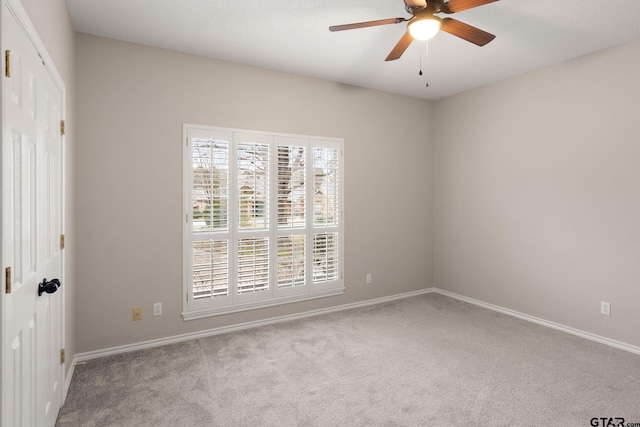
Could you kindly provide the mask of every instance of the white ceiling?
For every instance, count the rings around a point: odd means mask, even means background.
[[[399,17],[411,17],[405,12],[403,0],[136,0],[67,0],[75,29],[81,32],[214,58],[422,98],[434,100],[632,40],[640,39],[640,0],[503,0],[449,16],[497,35],[495,40],[481,48],[446,33],[440,32],[427,46],[415,40],[399,60],[388,62],[383,60],[406,30],[405,23],[337,32],[328,32],[329,25]],[[421,60],[424,76],[418,76]]]

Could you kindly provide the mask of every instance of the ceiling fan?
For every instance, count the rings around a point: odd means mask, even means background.
[[[414,39],[427,40],[433,37],[441,30],[475,44],[479,46],[483,46],[492,41],[496,36],[460,21],[450,18],[441,18],[434,15],[438,13],[450,14],[484,5],[499,0],[451,0],[447,2],[443,0],[403,0],[405,4],[405,10],[414,16],[408,19],[402,17],[332,26],[328,29],[333,32],[375,26],[408,22],[406,32],[388,55],[385,61],[395,60],[401,57],[404,52]]]

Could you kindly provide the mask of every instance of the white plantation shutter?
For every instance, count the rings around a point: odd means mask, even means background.
[[[330,288],[343,282],[340,272],[342,265],[342,203],[342,149],[341,145],[320,140],[311,140],[312,150],[313,172],[313,218],[311,230],[313,275],[312,284],[316,289]]]
[[[212,131],[206,132],[194,130],[189,133],[185,151],[184,169],[191,172],[186,178],[189,188],[185,209],[186,213],[185,245],[185,280],[188,285],[187,298],[191,303],[191,310],[216,305],[225,305],[231,300],[230,261],[229,201],[230,191],[230,152],[232,141],[232,134],[228,132]]]
[[[278,185],[277,256],[277,288],[278,296],[300,295],[308,292],[307,274],[307,212],[308,198],[311,192],[307,188],[308,141],[303,139],[280,137],[276,138],[277,150],[278,172],[277,181]]]
[[[192,138],[192,145],[193,189],[192,193],[193,243],[193,299],[228,295],[229,285],[228,240],[213,240],[216,231],[226,231],[228,223],[228,215],[227,211],[229,188],[228,176],[229,158],[229,141],[224,136],[216,138]]]
[[[234,233],[236,237],[236,304],[252,303],[272,298],[273,293],[270,284],[270,241],[271,227],[270,222],[271,180],[271,136],[262,134],[246,133],[236,133],[235,138],[234,154],[236,158],[235,191],[236,217],[234,221]]]
[[[343,178],[342,140],[313,138],[190,125],[185,125],[184,174],[184,240],[185,298],[183,315],[185,320],[343,293]]]

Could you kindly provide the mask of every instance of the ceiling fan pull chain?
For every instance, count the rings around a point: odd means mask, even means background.
[[[422,68],[422,49],[420,52],[420,61],[419,76],[422,76],[423,75]]]
[[[429,42],[427,41],[425,41],[425,75],[428,70],[429,60],[429,51],[428,46]],[[426,86],[428,89],[429,85],[428,76],[427,77]]]

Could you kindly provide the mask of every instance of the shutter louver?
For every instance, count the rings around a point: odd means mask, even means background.
[[[306,279],[305,256],[305,235],[293,235],[289,236],[282,236],[278,238],[278,288],[301,286],[305,284]]]
[[[330,148],[313,148],[314,188],[314,226],[320,226],[337,225],[339,217],[338,213],[340,208],[339,203],[339,180],[342,178],[338,176],[339,164],[338,149]]]
[[[278,147],[278,225],[279,229],[301,228],[305,227],[306,197],[306,166],[305,151],[304,147],[280,145]]]
[[[193,243],[193,295],[194,299],[209,297],[224,296],[228,295],[229,288],[228,259],[228,240],[209,240],[207,241],[197,241]]]
[[[269,238],[248,238],[238,240],[238,264],[237,268],[238,276],[238,293],[243,293],[261,291],[269,289]]]
[[[229,141],[219,141],[212,139],[200,139],[192,138],[193,180],[192,200],[193,232],[206,232],[226,230],[228,222],[228,213],[229,180],[228,176],[229,166]]]
[[[339,265],[338,264],[338,233],[319,233],[313,235],[313,264],[314,268],[313,275],[313,282],[318,283],[338,280]]]
[[[269,198],[269,144],[250,142],[240,142],[237,150],[238,162],[238,187],[237,191],[239,212],[238,219],[238,229],[243,230],[269,229],[269,214],[268,210]]]

